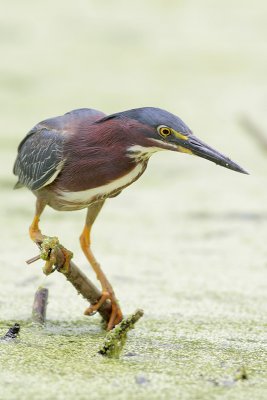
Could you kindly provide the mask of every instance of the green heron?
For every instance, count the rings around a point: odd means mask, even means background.
[[[97,310],[108,298],[113,308],[107,329],[111,329],[122,320],[122,314],[112,287],[92,252],[90,235],[92,226],[106,199],[117,196],[122,190],[135,181],[144,173],[150,156],[157,151],[166,150],[193,154],[235,171],[245,173],[246,171],[229,159],[198,139],[180,118],[168,112],[158,108],[144,107],[121,112],[107,116],[102,112],[92,109],[80,109],[69,112],[64,115],[42,121],[35,126],[20,143],[14,167],[14,174],[18,176],[18,181],[14,188],[25,186],[37,197],[35,215],[29,230],[31,239],[36,242],[40,242],[44,238],[39,228],[39,218],[46,205],[60,211],[69,211],[87,208],[86,222],[80,238],[81,247],[86,257],[94,270],[102,288],[102,295],[98,303],[85,310],[85,315],[90,315]]]

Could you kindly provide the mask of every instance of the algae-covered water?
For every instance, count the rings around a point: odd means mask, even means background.
[[[1,225],[0,337],[17,321],[21,324],[20,337],[12,342],[0,342],[0,399],[153,399],[267,399],[267,292],[266,287],[267,259],[267,154],[238,123],[245,114],[267,133],[266,106],[266,5],[264,1],[169,1],[125,1],[48,1],[42,3],[30,1],[2,2],[0,21],[1,60],[0,67],[0,108],[1,116],[0,151]],[[251,175],[241,175],[188,155],[161,152],[153,157],[144,176],[116,198],[107,202],[93,229],[93,249],[114,287],[124,313],[129,315],[137,308],[144,308],[144,316],[130,333],[120,359],[107,359],[97,353],[105,337],[99,316],[85,317],[83,312],[87,305],[60,273],[43,276],[41,260],[27,267],[24,261],[35,255],[37,249],[27,236],[34,209],[34,197],[26,190],[12,191],[15,180],[11,171],[19,141],[36,122],[78,107],[96,107],[108,113],[146,105],[162,107],[179,115],[200,138],[229,156],[249,171]],[[78,237],[83,227],[85,211],[61,213],[46,209],[40,224],[44,233],[59,236],[62,243],[74,252],[74,260],[95,283],[95,278],[79,249]],[[33,326],[30,319],[34,293],[41,284],[50,290],[45,328]]]

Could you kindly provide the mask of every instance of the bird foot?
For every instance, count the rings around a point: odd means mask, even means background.
[[[58,237],[45,237],[41,245],[41,251],[40,258],[45,260],[46,262],[43,268],[43,272],[47,275],[52,273],[55,269],[59,269],[63,274],[67,275],[70,271],[70,261],[73,256],[73,253],[63,247],[59,242]]]
[[[60,272],[61,272],[66,275],[68,275],[70,271],[70,262],[73,256],[73,253],[70,251],[66,249],[62,246],[61,245],[60,249],[64,256],[65,262],[64,260],[64,264],[60,268]]]
[[[89,307],[84,311],[84,315],[92,316],[96,313],[106,300],[109,300],[111,303],[111,313],[107,327],[108,332],[109,331],[115,327],[118,323],[120,323],[123,317],[122,312],[115,297],[114,298],[114,294],[112,294],[107,291],[103,291],[101,297],[97,303]]]

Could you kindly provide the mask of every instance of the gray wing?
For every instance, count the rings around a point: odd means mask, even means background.
[[[21,143],[18,149],[18,154],[14,166],[14,174],[18,176],[18,182],[15,187],[16,188],[23,186],[27,187],[31,190],[37,190],[50,183],[54,180],[62,168],[64,163],[63,156],[63,147],[64,135],[60,134],[57,130],[45,128],[42,124],[38,124],[30,131]]]
[[[53,182],[62,169],[64,162],[64,143],[69,134],[79,132],[79,126],[84,122],[90,124],[106,115],[98,110],[84,108],[71,111],[63,115],[43,121],[38,124],[27,134],[18,147],[18,154],[15,162],[13,171],[18,177],[18,181],[14,188],[25,186],[32,190],[37,190]]]

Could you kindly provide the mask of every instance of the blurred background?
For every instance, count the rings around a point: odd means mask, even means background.
[[[263,129],[267,127],[266,108],[267,33],[265,1],[171,1],[111,1],[105,0],[91,1],[79,0],[66,2],[58,0],[39,1],[1,1],[0,30],[1,55],[0,70],[0,102],[1,124],[0,148],[1,228],[1,318],[27,318],[35,287],[44,282],[52,287],[50,318],[80,317],[83,309],[83,300],[73,295],[73,290],[58,276],[43,278],[40,262],[26,267],[24,261],[37,252],[28,235],[28,227],[33,216],[35,199],[28,190],[12,191],[15,180],[12,170],[18,144],[31,127],[41,120],[81,107],[91,107],[110,113],[143,106],[156,106],[177,114],[188,124],[197,136],[230,157],[250,172],[250,177],[235,173],[198,158],[182,154],[163,153],[153,156],[146,174],[117,198],[107,203],[94,228],[93,243],[97,255],[115,287],[122,304],[127,311],[135,305],[141,306],[150,312],[164,314],[170,309],[186,313],[218,313],[213,303],[207,312],[207,301],[216,293],[221,296],[220,312],[229,312],[227,299],[238,295],[240,303],[251,293],[259,300],[249,303],[251,315],[261,311],[262,297],[267,295],[262,286],[262,274],[266,272],[267,202],[266,175],[267,155],[240,125],[240,119],[246,115]],[[64,244],[74,251],[76,261],[94,279],[79,249],[78,238],[84,224],[85,212],[61,213],[46,209],[40,224],[44,233],[59,236]],[[169,306],[159,312],[163,294]],[[11,293],[17,307],[9,301]],[[198,296],[203,302],[196,303],[194,298]],[[66,299],[70,308],[63,307]]]
[[[14,321],[30,319],[34,292],[40,284],[49,287],[48,324],[40,339],[23,325],[21,345],[7,349],[1,379],[7,398],[36,398],[42,393],[43,398],[88,398],[104,398],[116,392],[116,399],[133,398],[171,398],[178,393],[177,398],[208,398],[207,393],[225,391],[226,398],[265,398],[262,388],[266,385],[266,350],[267,186],[267,152],[240,123],[245,117],[267,135],[267,23],[267,3],[263,0],[175,0],[128,0],[66,1],[0,0],[0,217],[1,229],[0,252],[0,318],[4,330]],[[104,363],[94,355],[103,337],[98,317],[84,317],[83,312],[87,304],[59,274],[43,276],[41,260],[27,267],[25,261],[38,252],[27,234],[34,212],[35,197],[26,189],[12,191],[16,178],[11,174],[18,144],[38,121],[82,107],[91,107],[110,113],[143,106],[159,107],[179,115],[198,137],[239,163],[250,175],[239,174],[196,157],[162,151],[152,157],[145,175],[119,196],[107,202],[94,226],[92,235],[93,249],[115,290],[125,314],[140,306],[146,314],[127,343],[134,356]],[[97,281],[80,250],[78,238],[83,228],[86,210],[62,213],[46,208],[41,220],[42,233],[58,236],[63,244],[74,252],[74,260],[92,280]],[[217,382],[230,371],[234,373],[241,364],[248,368],[249,383],[222,388]],[[103,393],[96,397],[100,387]]]

